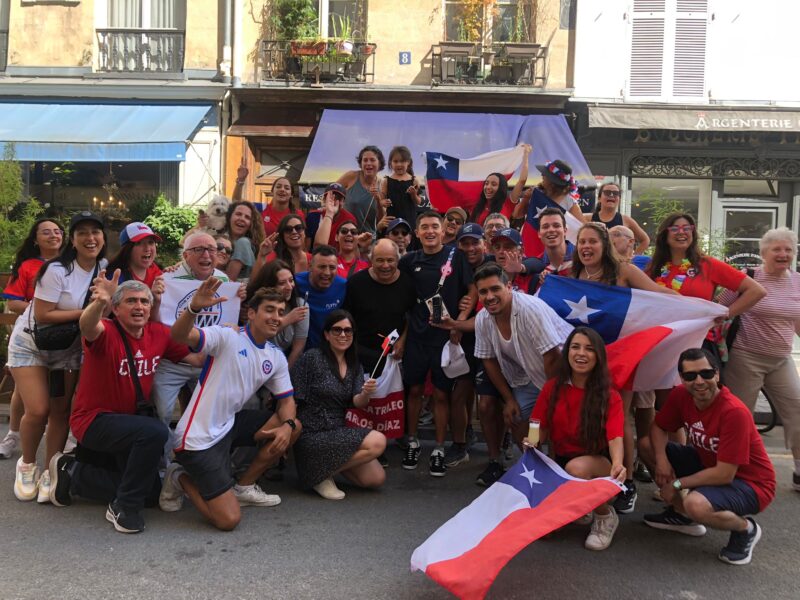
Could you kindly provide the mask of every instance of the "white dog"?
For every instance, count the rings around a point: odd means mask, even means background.
[[[230,205],[230,201],[227,197],[219,195],[215,195],[207,206],[208,222],[208,227],[218,233],[224,231],[226,224],[226,216]]]

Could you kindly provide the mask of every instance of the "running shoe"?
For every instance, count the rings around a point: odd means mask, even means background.
[[[644,517],[644,523],[651,527],[658,529],[674,531],[687,535],[697,537],[705,535],[706,531],[706,527],[675,511],[672,507],[668,507],[664,512],[656,514],[646,514]]]

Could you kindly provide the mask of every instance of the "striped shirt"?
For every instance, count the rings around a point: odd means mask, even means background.
[[[767,356],[784,357],[791,355],[796,326],[800,321],[800,272],[788,271],[780,276],[768,274],[760,267],[754,270],[754,279],[767,290],[767,295],[741,316],[740,327],[732,348]],[[735,292],[726,291],[720,299],[721,304],[730,305],[739,297]]]
[[[477,314],[475,326],[476,341],[474,355],[478,358],[496,358],[502,372],[511,388],[521,387],[530,383],[541,389],[547,379],[544,369],[543,355],[550,350],[563,344],[573,327],[560,318],[554,310],[540,299],[520,292],[512,292],[511,323],[511,338],[516,360],[509,360],[508,354],[509,350],[508,345],[504,344],[493,316],[483,309]]]

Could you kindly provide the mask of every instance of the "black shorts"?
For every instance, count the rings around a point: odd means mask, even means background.
[[[478,359],[480,364],[475,374],[475,391],[480,396],[491,396],[496,398],[500,398],[500,394],[499,392],[489,377],[484,368],[482,359]]]
[[[716,511],[728,510],[740,516],[755,514],[760,511],[758,500],[755,492],[751,486],[742,480],[735,478],[730,484],[715,486],[701,486],[690,490],[699,493],[705,497]],[[690,446],[684,446],[674,442],[669,442],[666,448],[667,457],[678,478],[688,476],[705,469],[695,448]]]
[[[447,393],[451,392],[455,381],[447,377],[441,367],[441,358],[443,347],[422,344],[415,340],[409,338],[403,356],[403,381],[406,389],[416,385],[424,385],[429,370],[431,374],[431,381],[436,388]]]
[[[233,487],[235,483],[231,465],[231,450],[237,447],[253,447],[257,445],[254,436],[265,424],[274,412],[270,410],[242,410],[236,414],[233,427],[219,442],[207,449],[195,451],[187,450],[176,452],[175,461],[182,465],[191,479],[198,488],[203,499],[209,501],[221,495]]]

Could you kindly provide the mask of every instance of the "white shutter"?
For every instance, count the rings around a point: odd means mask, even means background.
[[[677,0],[677,9],[675,29],[674,63],[673,72],[673,97],[703,97],[705,93],[705,75],[707,28],[707,0]]]
[[[664,51],[665,17],[665,0],[634,0],[631,24],[631,56],[629,80],[629,96],[634,97],[656,97],[662,95]]]

